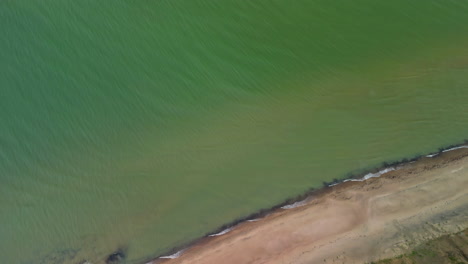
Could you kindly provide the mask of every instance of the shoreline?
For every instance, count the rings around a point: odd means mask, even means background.
[[[155,258],[152,258],[142,263],[152,264],[163,263],[169,263],[182,257],[186,254],[192,254],[214,239],[235,236],[235,232],[241,228],[245,229],[245,225],[253,224],[260,225],[263,220],[269,221],[265,218],[275,218],[287,214],[296,210],[304,210],[300,207],[309,207],[313,204],[312,200],[320,199],[337,190],[345,189],[354,184],[361,184],[365,185],[369,180],[384,178],[391,173],[405,168],[411,164],[417,164],[423,161],[431,163],[435,163],[434,167],[438,167],[437,163],[446,164],[451,162],[437,160],[443,156],[455,152],[461,152],[463,157],[468,156],[468,139],[464,143],[453,145],[438,149],[438,151],[423,155],[419,155],[412,158],[406,158],[396,161],[388,163],[384,162],[377,167],[358,174],[353,174],[349,173],[346,178],[338,180],[336,179],[330,182],[324,182],[322,187],[317,189],[310,188],[309,190],[293,198],[289,198],[281,203],[266,209],[262,209],[245,217],[240,218],[223,225],[213,231],[208,233],[203,236],[182,245],[178,246]]]

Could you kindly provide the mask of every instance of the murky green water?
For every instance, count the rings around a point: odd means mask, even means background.
[[[372,167],[382,162],[432,151],[444,145],[460,142],[468,136],[468,1],[393,1],[265,0],[170,0],[138,1],[4,0],[0,4],[0,254],[2,263],[78,263],[85,258],[97,264],[118,247],[127,248],[129,263],[138,263],[234,219],[279,202],[348,172]]]

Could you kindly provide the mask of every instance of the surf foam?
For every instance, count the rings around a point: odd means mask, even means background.
[[[395,169],[394,167],[390,167],[382,170],[376,173],[370,173],[366,174],[363,178],[359,179],[348,179],[343,181],[343,182],[354,181],[363,181],[367,180],[371,178],[380,177],[382,175],[387,173],[391,171],[394,171]]]
[[[342,182],[357,181],[359,182],[367,180],[371,178],[379,177],[384,174],[388,173],[388,172],[396,170],[397,169],[393,167],[389,167],[377,172],[378,173],[369,173],[367,174],[363,177],[359,179],[347,179]],[[330,187],[340,184],[341,183],[336,183],[328,185]]]
[[[446,152],[458,149],[467,148],[468,148],[468,146],[467,145],[463,145],[463,146],[454,147],[449,149],[444,150],[441,152]]]
[[[220,236],[225,234],[231,231],[233,228],[228,228],[218,233],[209,235],[209,237],[211,237]]]
[[[447,149],[442,151],[443,152],[445,152],[443,153],[451,151],[464,148],[468,148],[468,146],[466,145],[461,145],[463,146],[459,146]],[[439,155],[441,153],[436,153],[427,155],[425,156],[431,158]]]
[[[181,256],[182,254],[185,250],[184,248],[183,250],[181,250],[173,254],[168,256],[163,256],[159,258],[163,259],[175,259]]]
[[[306,204],[306,200],[302,200],[304,201],[299,201],[292,204],[286,205],[281,207],[281,209],[291,209],[296,208],[302,206],[304,206]]]

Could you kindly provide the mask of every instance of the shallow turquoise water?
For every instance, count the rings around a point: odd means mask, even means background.
[[[127,248],[129,263],[136,263],[158,255],[174,246],[204,234],[222,224],[269,206],[352,171],[367,169],[383,162],[424,153],[468,138],[468,1],[263,1],[181,1],[45,1],[17,0],[0,3],[0,201],[0,254],[3,263],[77,263],[85,258],[97,264],[118,247]]]

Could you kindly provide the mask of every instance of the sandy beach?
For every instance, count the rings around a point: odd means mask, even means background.
[[[468,228],[468,148],[461,148],[421,158],[417,161],[399,165],[385,171],[386,173],[361,181],[349,181],[327,188],[310,197],[306,201],[278,210],[256,221],[246,221],[216,236],[205,237],[190,247],[168,258],[158,258],[148,263],[181,264],[190,264],[293,263],[365,263],[402,254],[425,241]]]

